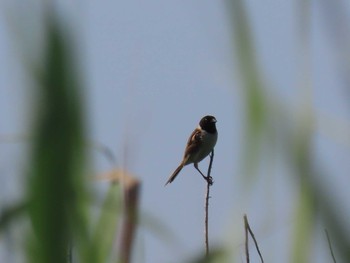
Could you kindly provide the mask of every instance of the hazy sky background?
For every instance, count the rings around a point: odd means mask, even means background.
[[[216,116],[219,135],[212,173],[214,184],[211,189],[209,230],[211,246],[219,245],[229,240],[238,262],[244,257],[243,214],[247,214],[260,246],[266,262],[287,262],[290,255],[297,187],[297,180],[278,155],[262,158],[261,167],[250,188],[244,183],[242,171],[242,146],[244,135],[243,91],[234,48],[234,37],[230,18],[224,1],[63,1],[56,1],[66,25],[73,25],[73,36],[78,48],[86,98],[88,127],[91,140],[108,146],[117,155],[118,165],[123,166],[142,180],[142,218],[135,249],[134,262],[164,263],[181,262],[202,252],[204,248],[204,205],[205,183],[192,166],[186,166],[173,184],[163,187],[166,181],[181,159],[187,138],[203,116],[209,114]],[[339,21],[329,21],[324,11],[323,1],[311,1],[310,47],[312,92],[312,107],[317,120],[314,141],[316,161],[327,176],[325,180],[341,211],[350,217],[349,190],[349,136],[345,128],[349,127],[349,94],[344,67],[350,51],[342,49],[349,41],[349,2],[340,1],[344,8]],[[302,82],[305,58],[302,52],[300,10],[297,1],[251,1],[245,1],[251,23],[258,62],[266,87],[266,96],[277,100],[290,112],[302,111],[301,99],[305,94]],[[2,1],[0,7],[0,136],[26,134],[29,129],[32,111],[30,81],[25,75],[19,50],[25,46],[31,57],[40,52],[40,1]],[[6,202],[13,198],[21,177],[17,161],[23,157],[23,145],[5,144],[0,149],[0,176],[3,183],[1,198]],[[322,221],[318,224],[314,246],[314,262],[331,262],[323,231]],[[112,168],[103,156],[92,150],[95,171],[102,173]],[[167,239],[154,229],[161,223],[176,239]],[[251,246],[252,262],[258,262],[255,251]],[[206,161],[199,165],[206,170]]]

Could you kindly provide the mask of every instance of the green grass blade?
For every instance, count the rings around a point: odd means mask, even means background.
[[[78,82],[73,70],[71,56],[61,28],[54,15],[50,14],[47,18],[46,46],[43,69],[34,77],[37,83],[36,118],[33,133],[34,138],[31,152],[30,169],[27,186],[30,216],[34,233],[29,239],[29,262],[42,263],[66,262],[67,251],[75,232],[87,239],[83,211],[82,207],[86,197],[83,175],[85,166],[85,138],[81,96]]]
[[[113,244],[116,239],[118,226],[120,217],[121,207],[121,189],[119,184],[112,183],[109,188],[107,193],[103,204],[101,210],[95,229],[93,231],[93,237],[92,244],[96,247],[97,253],[97,262],[106,262],[111,255],[111,251],[113,250]]]
[[[240,72],[242,80],[242,89],[245,101],[245,107],[246,121],[244,133],[243,160],[243,173],[248,176],[244,178],[250,178],[256,171],[258,164],[261,147],[261,142],[266,122],[267,112],[266,113],[267,108],[263,90],[264,86],[260,73],[256,56],[256,51],[250,26],[248,15],[243,1],[239,0],[226,0],[232,24],[235,52],[238,61],[237,62]]]

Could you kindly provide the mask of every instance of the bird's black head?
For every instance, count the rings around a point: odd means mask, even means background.
[[[210,133],[216,133],[216,123],[217,121],[215,117],[213,116],[207,115],[201,119],[199,124],[202,129]]]

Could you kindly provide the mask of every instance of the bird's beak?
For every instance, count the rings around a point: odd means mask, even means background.
[[[215,119],[215,118],[211,121],[215,123],[218,121]]]

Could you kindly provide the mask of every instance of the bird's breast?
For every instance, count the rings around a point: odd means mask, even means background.
[[[207,156],[208,156],[214,147],[217,141],[218,134],[217,133],[213,134],[205,132],[204,133],[202,137],[202,143],[200,148],[198,152],[193,157],[192,161],[193,163],[197,163],[201,161]]]

